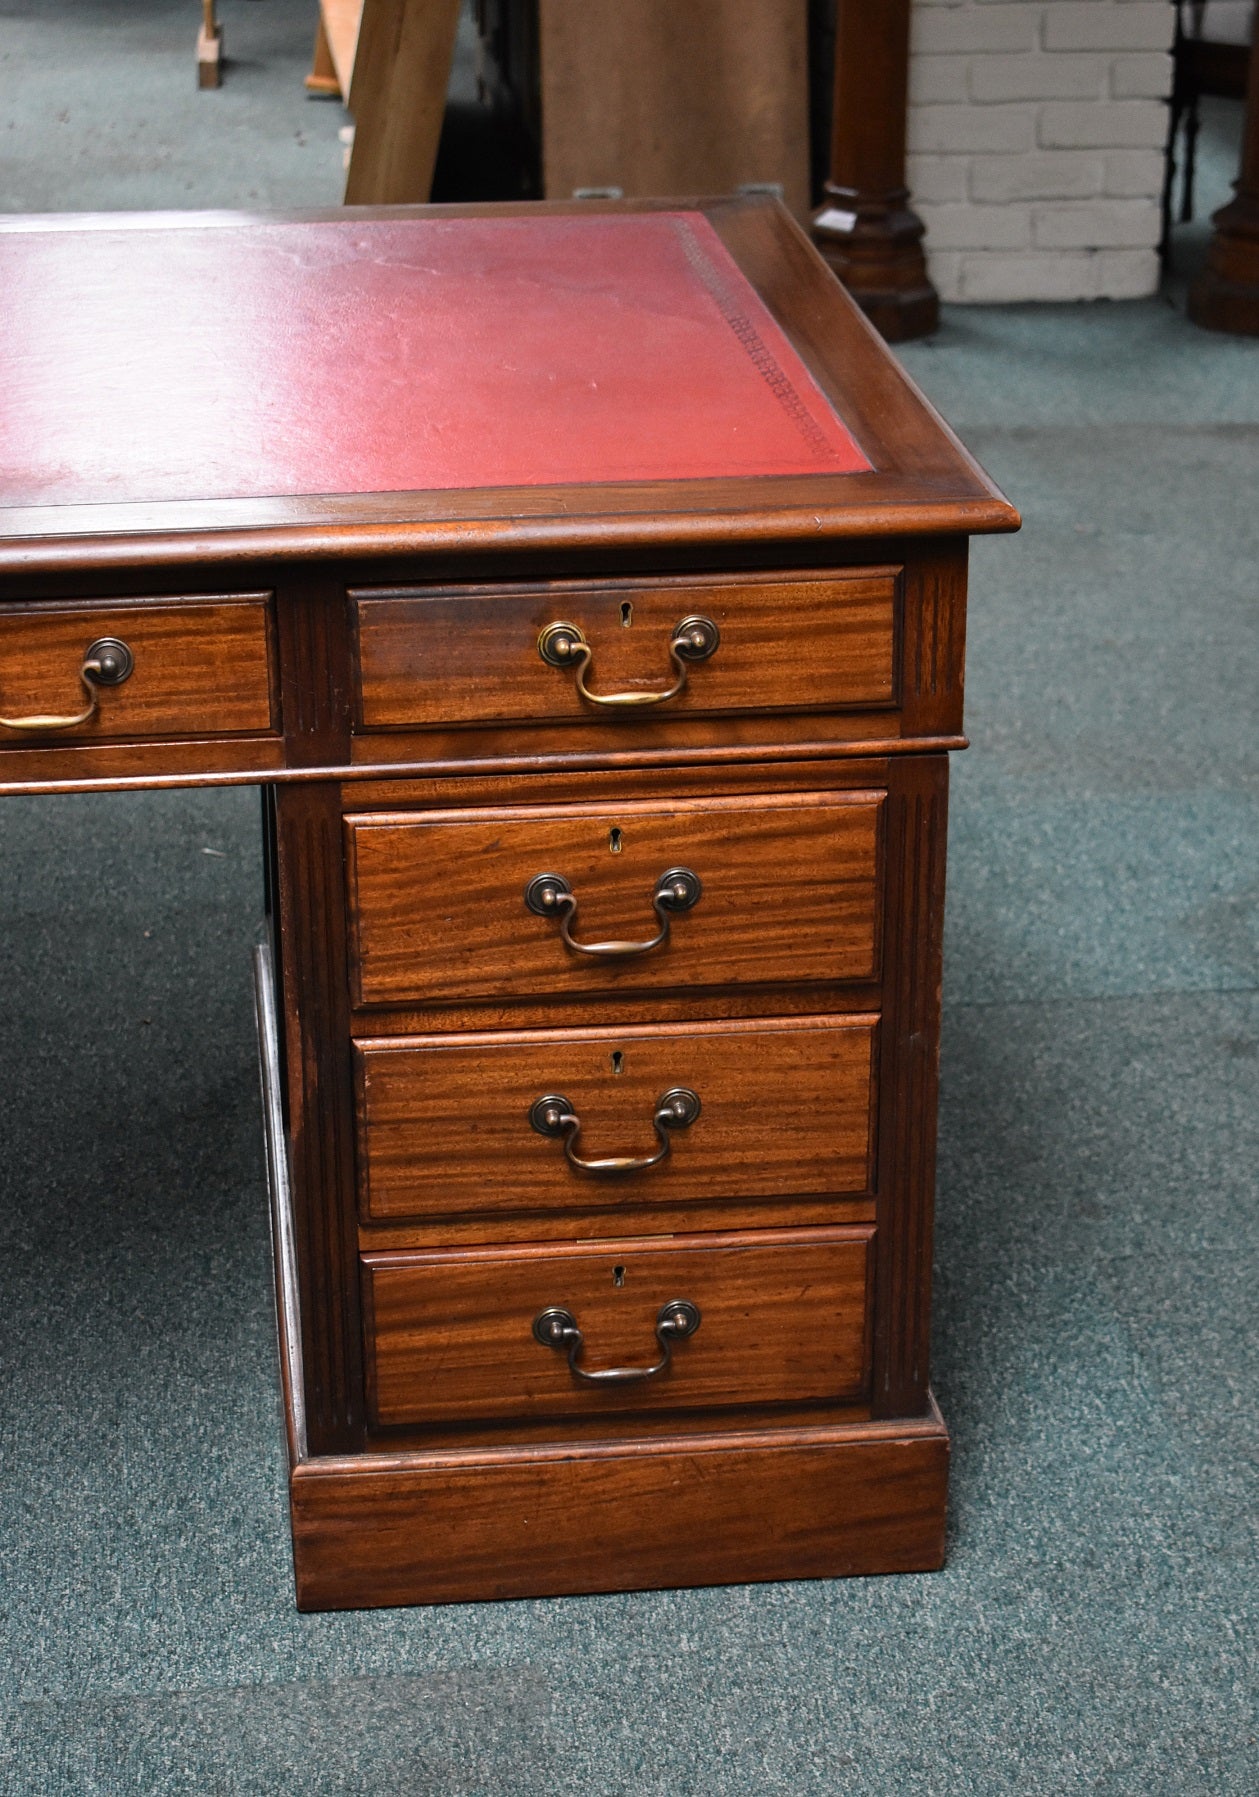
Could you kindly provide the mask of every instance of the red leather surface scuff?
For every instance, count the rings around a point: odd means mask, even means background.
[[[861,471],[869,464],[703,215],[681,211],[634,215],[311,221],[96,221],[81,231],[59,221],[0,232],[0,503],[26,505],[326,494]]]

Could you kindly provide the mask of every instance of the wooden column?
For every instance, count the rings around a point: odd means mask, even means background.
[[[1234,199],[1213,215],[1214,232],[1205,269],[1190,290],[1188,309],[1190,318],[1203,328],[1259,336],[1259,27],[1250,54],[1242,159]]]
[[[894,342],[926,335],[938,324],[938,295],[928,279],[922,243],[925,227],[910,207],[904,178],[911,0],[837,0],[831,164],[822,205],[813,218],[813,236],[822,254],[884,337]]]

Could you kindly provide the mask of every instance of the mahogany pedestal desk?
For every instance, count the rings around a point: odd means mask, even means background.
[[[254,782],[264,786],[271,946],[257,970],[298,1603],[318,1609],[932,1568],[942,1560],[948,1437],[928,1386],[928,1329],[947,764],[961,737],[966,538],[1017,527],[1017,516],[917,394],[781,207],[754,199],[698,204],[355,211],[281,219],[221,214],[0,221],[0,788],[23,792]]]

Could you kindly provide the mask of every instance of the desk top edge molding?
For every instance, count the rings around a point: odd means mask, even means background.
[[[0,507],[0,581],[127,566],[134,569],[274,556],[287,559],[546,553],[577,547],[596,533],[601,547],[650,550],[656,544],[838,540],[851,537],[980,534],[1018,529],[1020,517],[901,368],[891,363],[881,341],[781,204],[763,196],[748,199],[618,203],[606,209],[614,214],[693,209],[705,216],[841,419],[854,430],[873,472],[431,491]],[[366,220],[582,215],[588,204],[551,202],[483,207],[400,207],[352,209]],[[100,214],[0,221],[0,237],[7,231],[176,228],[170,215]],[[219,229],[258,224],[260,214],[174,214],[180,226]],[[346,219],[346,211],[273,214],[276,223],[312,223]]]

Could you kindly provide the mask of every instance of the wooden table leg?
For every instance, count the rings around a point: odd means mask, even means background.
[[[222,80],[222,33],[217,21],[215,0],[203,0],[203,19],[197,42],[197,67],[199,88],[208,89],[220,87]]]
[[[311,92],[320,96],[341,96],[341,86],[337,75],[322,8],[318,17],[311,72],[305,77],[305,86]]]
[[[1205,268],[1190,290],[1188,309],[1190,318],[1202,328],[1259,336],[1259,30],[1250,57],[1241,166],[1234,199],[1213,215],[1214,231]]]
[[[824,257],[887,341],[901,341],[929,334],[938,325],[938,295],[928,278],[922,244],[924,225],[911,208],[904,176],[911,0],[839,0],[836,27],[831,167],[822,204],[813,219],[813,237]]]

